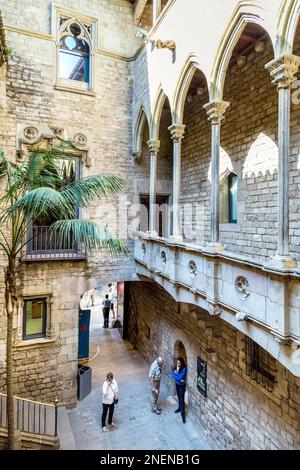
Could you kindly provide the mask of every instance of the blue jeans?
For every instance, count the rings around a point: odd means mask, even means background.
[[[185,403],[184,399],[185,395],[185,391],[186,385],[180,385],[176,384],[176,388],[178,399],[179,404],[178,408],[180,409],[180,411],[183,421],[185,418]]]

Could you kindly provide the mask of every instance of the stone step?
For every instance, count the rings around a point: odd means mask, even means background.
[[[60,441],[60,449],[63,450],[76,450],[76,448],[75,439],[71,428],[67,411],[65,407],[60,407],[58,410],[58,434]]]

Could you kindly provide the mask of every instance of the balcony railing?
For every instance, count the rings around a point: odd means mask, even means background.
[[[23,432],[40,435],[41,436],[57,436],[58,432],[58,400],[53,404],[47,404],[17,397],[14,397],[15,417],[15,428]],[[0,392],[0,427],[5,428],[7,427],[7,395]]]
[[[26,257],[23,259],[27,261],[33,260],[50,259],[81,259],[85,258],[85,252],[84,247],[81,247],[76,243],[72,234],[68,237],[62,237],[59,233],[50,230],[50,226],[34,226],[30,228],[29,241]]]

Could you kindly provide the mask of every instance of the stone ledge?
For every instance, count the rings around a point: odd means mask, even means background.
[[[63,91],[80,94],[93,97],[96,97],[96,93],[93,91],[84,90],[75,88],[61,86],[59,85],[54,85],[54,89],[58,90],[59,91]]]
[[[14,348],[19,349],[31,349],[43,347],[52,346],[59,339],[56,337],[54,338],[39,338],[27,340],[23,340],[17,343],[14,343]]]

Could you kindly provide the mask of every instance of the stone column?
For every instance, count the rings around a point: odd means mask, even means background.
[[[219,241],[219,188],[220,144],[220,137],[221,121],[227,108],[230,104],[229,102],[221,101],[214,101],[204,105],[204,108],[207,112],[208,118],[212,125],[211,142],[211,239],[208,248],[210,251],[217,252],[221,251],[225,248]]]
[[[186,126],[182,124],[173,124],[168,128],[171,134],[171,137],[173,141],[173,227],[172,234],[170,239],[175,242],[180,242],[183,240],[182,233],[181,222],[180,205],[181,183],[181,143],[184,136],[185,128]]]
[[[161,12],[162,8],[161,7],[161,0],[153,0],[153,25],[154,25]]]
[[[149,140],[147,143],[149,148],[150,158],[150,191],[149,212],[150,210],[149,219],[149,226],[148,235],[153,236],[157,236],[156,227],[156,198],[157,176],[157,156],[159,151],[160,145],[160,141],[156,140]]]
[[[291,54],[287,54],[279,57],[266,64],[266,69],[269,70],[270,74],[273,79],[272,83],[276,85],[278,90],[278,244],[276,256],[271,260],[270,265],[283,270],[292,268],[297,265],[296,261],[291,258],[289,254],[289,166],[290,144],[290,113],[291,85],[296,79],[295,74],[299,68],[300,58]]]

